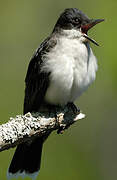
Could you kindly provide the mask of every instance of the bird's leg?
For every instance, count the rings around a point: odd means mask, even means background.
[[[75,106],[76,105],[72,102],[70,102],[67,104],[68,108],[70,108],[73,112],[75,114],[79,114],[80,112],[80,108]]]
[[[72,102],[69,102],[67,105],[69,110],[69,107],[71,111],[72,110],[75,115],[81,114],[80,113],[80,108],[75,106],[76,105]],[[70,125],[74,124],[72,123],[71,123],[69,124],[64,128],[67,129],[71,126]]]
[[[72,111],[75,116],[79,114],[80,114],[80,109],[76,107],[74,103],[70,102],[67,104],[68,109],[68,113],[67,111],[66,114],[70,113]],[[61,126],[58,130],[57,133],[59,134],[63,134],[64,131],[70,127],[70,125],[74,123],[73,121],[72,123],[70,122],[69,124],[65,126]],[[65,117],[64,116],[64,118],[65,118]]]

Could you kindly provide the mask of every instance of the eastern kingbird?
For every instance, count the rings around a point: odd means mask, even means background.
[[[75,8],[68,8],[70,9],[65,9],[58,19],[50,36],[43,41],[39,48],[36,51],[31,60],[29,64],[27,73],[25,81],[26,86],[25,90],[24,107],[24,114],[28,112],[40,111],[41,107],[43,109],[50,106],[64,106],[69,103],[73,103],[88,87],[95,79],[96,75],[97,67],[97,60],[90,46],[90,42],[95,43],[93,44],[98,45],[96,41],[90,38],[87,34],[88,30],[97,24],[103,21],[103,19],[90,19],[81,11]],[[8,176],[9,178],[26,175],[32,177],[32,179],[36,179],[36,177],[40,168],[41,156],[43,143],[48,135],[45,137],[38,138],[30,142],[26,142],[19,145],[16,150],[8,170]]]

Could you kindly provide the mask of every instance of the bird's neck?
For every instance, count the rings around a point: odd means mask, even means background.
[[[88,42],[86,38],[82,36],[84,35],[82,33],[80,30],[72,29],[68,30],[60,29],[60,28],[55,31],[53,31],[53,36],[56,36],[58,39],[63,38],[72,40],[77,39],[75,40],[79,41],[79,43],[87,44]]]

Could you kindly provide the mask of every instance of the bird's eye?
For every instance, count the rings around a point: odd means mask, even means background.
[[[75,22],[79,22],[79,19],[77,18],[74,19]]]
[[[81,21],[79,18],[74,18],[73,21],[74,24],[78,24],[79,23],[80,25]]]

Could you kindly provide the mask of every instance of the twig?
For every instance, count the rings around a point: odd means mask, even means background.
[[[78,113],[75,113],[67,107],[63,108],[65,109],[61,109],[57,112],[57,116],[55,119],[54,114],[48,115],[48,113],[28,113],[24,115],[18,115],[14,118],[10,118],[10,120],[5,124],[0,125],[0,151],[1,151],[14,147],[19,144],[26,141],[32,141],[33,138],[44,135],[45,134],[53,131],[54,130],[59,130],[56,132],[61,133],[66,129],[72,124],[81,119],[85,117],[85,115],[81,113],[77,114]]]

